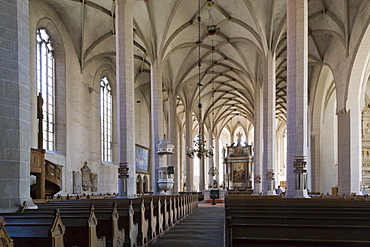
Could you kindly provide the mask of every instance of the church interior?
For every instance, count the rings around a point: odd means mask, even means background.
[[[15,213],[21,210],[43,208],[38,202],[66,197],[107,196],[132,199],[134,206],[136,198],[171,198],[171,215],[175,213],[175,204],[183,200],[189,214],[197,208],[194,195],[209,203],[217,196],[222,204],[228,194],[231,206],[233,196],[256,196],[304,199],[327,196],[352,197],[370,195],[370,0],[69,0],[0,0],[0,215]],[[148,241],[143,237],[141,245]]]

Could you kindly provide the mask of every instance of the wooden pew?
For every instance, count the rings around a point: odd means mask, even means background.
[[[5,246],[12,247],[14,246],[13,241],[10,237],[5,228],[6,222],[5,222],[3,217],[0,217],[0,237],[2,244],[1,246]]]
[[[150,215],[151,221],[151,237],[152,239],[156,238],[157,234],[156,231],[157,221],[157,217],[154,213],[155,208],[154,205],[153,200],[151,197],[150,204],[150,213],[151,217]]]
[[[131,246],[142,246],[147,245],[161,233],[165,231],[176,222],[196,208],[194,200],[198,201],[196,196],[183,195],[179,196],[142,196],[141,198],[133,199],[104,198],[98,199],[77,199],[81,197],[74,197],[75,199],[63,200],[50,200],[46,202],[37,202],[38,210],[25,209],[21,217],[29,217],[38,215],[46,218],[50,217],[51,213],[56,208],[61,208],[62,212],[61,217],[66,227],[67,234],[64,235],[67,238],[66,243],[70,244],[69,239],[72,235],[68,232],[73,232],[73,235],[80,234],[78,229],[73,228],[73,225],[77,225],[82,229],[84,224],[82,219],[90,217],[90,211],[94,212],[96,224],[93,225],[93,235],[98,236],[105,236],[107,246],[124,246],[124,244]],[[93,204],[93,210],[90,210],[90,204]],[[81,246],[81,243],[77,243],[76,246]],[[113,203],[115,205],[112,210]],[[99,246],[100,242],[96,245]]]
[[[364,201],[333,199],[302,199],[270,197],[249,197],[227,196],[225,203],[225,215],[226,235],[228,246],[243,246],[247,245],[262,246],[370,246],[370,237],[368,233],[370,229],[370,205],[368,201]]]
[[[70,208],[63,208],[62,205],[57,205],[62,208],[60,216],[66,229],[64,236],[64,241],[67,246],[97,246],[102,247],[106,246],[106,241],[105,236],[99,238],[97,233],[97,229],[99,225],[98,220],[95,213],[95,209],[93,205],[87,205],[86,210],[73,210]],[[39,218],[43,220],[50,220],[51,216],[51,212],[54,210],[54,206],[49,208],[45,208],[38,210],[27,210],[21,214],[14,214],[5,216],[8,220],[9,217],[16,218],[19,220],[24,220],[36,218]],[[105,220],[109,219],[110,224],[112,224],[112,209],[105,217],[100,220]],[[77,239],[76,236],[80,236]]]
[[[130,228],[129,226],[130,232],[129,236],[130,240],[130,246],[132,247],[137,246],[137,242],[138,228],[138,223],[135,223],[133,218],[134,214],[134,210],[132,205],[132,201],[130,201],[129,210],[129,222]]]
[[[113,201],[117,203],[120,216],[120,225],[126,229],[127,234],[127,239],[131,239],[128,237],[133,235],[132,231],[130,234],[130,225],[127,223],[131,221],[130,220],[127,213],[129,211],[128,204],[129,200],[133,202],[133,206],[134,212],[133,219],[135,222],[135,224],[131,224],[131,228],[139,239],[137,242],[138,245],[145,245],[149,240],[148,232],[149,228],[149,222],[150,220],[151,232],[151,236],[156,236],[157,216],[153,220],[151,215],[153,214],[153,219],[155,214],[151,211],[150,202],[152,198],[148,196],[146,197],[142,197],[142,199],[123,199],[111,198],[113,199],[106,198],[103,200],[72,200],[68,202],[63,201],[55,202],[43,203],[39,204],[39,210],[43,210],[45,207],[49,208],[53,205],[64,208],[64,211],[69,210],[82,210],[86,209],[86,203],[94,203],[97,216],[99,221],[101,222],[100,215],[107,204]],[[133,225],[138,224],[139,231],[137,232]],[[142,205],[143,199],[146,199],[146,203],[144,200],[144,205]],[[135,243],[136,239],[135,241],[133,238],[131,242]],[[105,237],[109,234],[104,233]],[[99,234],[99,228],[98,231]]]
[[[99,238],[97,232],[98,220],[95,214],[95,210],[94,205],[91,205],[90,210],[85,212],[70,213],[61,211],[61,217],[66,227],[65,236],[64,240],[66,246],[78,246],[101,247],[106,247],[106,240],[105,235]]]
[[[132,244],[137,243],[138,230],[136,229],[134,221],[137,222],[141,219],[139,218],[134,219],[135,215],[134,211],[130,213],[130,203],[132,204],[131,200],[117,200],[88,199],[84,200],[57,201],[37,204],[39,208],[35,213],[47,212],[56,207],[63,209],[62,218],[67,217],[73,217],[77,215],[85,215],[89,210],[90,205],[93,204],[96,217],[99,222],[97,226],[97,232],[99,235],[106,236],[107,242],[109,245],[116,246],[123,246],[125,241],[126,240]],[[139,209],[141,208],[137,207],[137,212],[136,216],[140,218]],[[118,212],[112,212],[112,204],[114,205],[113,210]],[[134,210],[134,208],[131,204],[132,210]]]
[[[4,217],[0,217],[0,232],[1,240],[4,239],[3,246],[19,246],[26,247],[37,246],[44,247],[48,246],[57,247],[64,247],[64,241],[65,227],[61,219],[59,210],[56,210],[54,214],[49,217],[36,216],[34,217],[17,217],[18,214],[4,214]],[[6,230],[7,234],[4,234],[4,229]],[[11,237],[12,241],[10,243],[9,241]],[[5,226],[4,221],[7,221]]]

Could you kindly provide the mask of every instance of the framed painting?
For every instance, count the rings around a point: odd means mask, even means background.
[[[149,149],[139,145],[135,145],[135,164],[136,172],[139,173],[149,173]]]
[[[244,181],[246,180],[245,163],[233,163],[233,180],[236,181]]]

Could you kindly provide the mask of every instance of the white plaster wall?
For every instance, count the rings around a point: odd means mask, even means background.
[[[322,139],[322,146],[321,156],[322,154],[320,165],[321,165],[322,189],[321,193],[327,193],[331,194],[332,188],[338,186],[338,176],[337,151],[337,118],[335,112],[336,107],[335,100],[335,93],[330,96],[325,109],[323,116],[322,131],[321,135]]]
[[[150,97],[145,97],[140,89],[136,89],[135,92],[135,136],[136,144],[149,148],[151,153],[153,151],[150,146],[151,141],[150,130],[150,125],[151,121],[149,112],[150,106],[149,107],[150,101]],[[135,176],[140,176],[142,181],[144,181],[144,177],[146,176],[148,180],[147,188],[151,191],[151,176],[148,174],[138,174]],[[149,171],[151,171],[151,160],[149,157]],[[144,92],[145,95],[150,95],[150,92],[146,92],[143,88],[141,88]]]
[[[63,189],[62,194],[71,194],[73,191],[73,181],[72,172],[80,170],[83,166],[85,161],[87,161],[92,173],[98,173],[98,191],[93,193],[98,193],[117,192],[117,166],[113,164],[102,163],[100,149],[100,111],[99,106],[100,102],[99,90],[94,90],[90,93],[89,88],[94,82],[94,77],[97,70],[107,62],[106,60],[98,60],[92,63],[81,72],[80,63],[69,35],[67,29],[51,7],[37,0],[33,0],[30,5],[30,25],[31,47],[35,47],[35,41],[34,41],[37,24],[41,18],[47,18],[51,20],[57,28],[63,40],[66,59],[65,69],[66,97],[66,155],[58,153],[58,151],[46,154],[46,158],[62,166]],[[35,55],[34,51],[31,55],[31,94],[36,95],[35,84]],[[35,148],[37,144],[37,121],[32,121],[32,144]],[[32,117],[36,118],[36,102],[32,99]],[[56,133],[57,138],[63,138]],[[82,191],[85,193],[91,193],[91,191]]]
[[[142,146],[150,148],[150,121],[151,123],[149,111],[150,108],[148,104],[150,99],[145,99],[141,90],[135,90],[135,123],[135,134],[136,144],[138,144]],[[147,92],[148,96],[151,92]],[[137,102],[139,101],[140,103]]]

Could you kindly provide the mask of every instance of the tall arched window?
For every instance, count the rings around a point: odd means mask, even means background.
[[[40,93],[43,99],[43,149],[54,150],[55,148],[55,81],[55,69],[54,49],[48,33],[46,29],[42,28],[37,30],[36,41],[37,39],[37,92]]]
[[[108,162],[112,162],[112,93],[110,84],[107,78],[105,77],[100,80],[100,98],[101,120],[101,144],[102,160]]]

